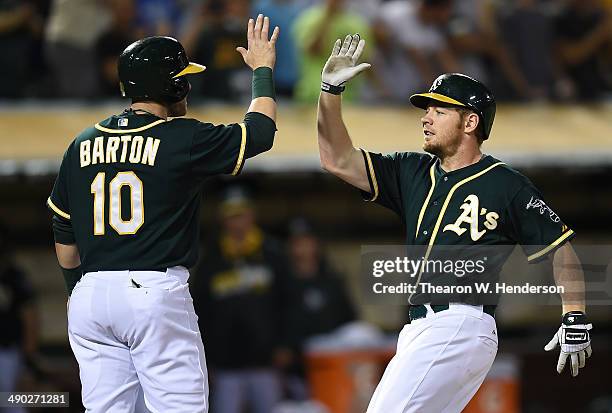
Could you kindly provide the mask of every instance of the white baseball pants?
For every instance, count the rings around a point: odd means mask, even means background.
[[[450,304],[450,309],[434,314],[429,305],[427,316],[404,326],[399,336],[396,353],[388,365],[371,399],[367,413],[460,413],[479,388],[492,365],[497,352],[498,342],[494,317],[482,311],[482,306],[474,306],[462,304]]]
[[[204,350],[187,281],[189,274],[184,267],[173,267],[164,272],[144,271],[110,271],[87,273],[76,286],[70,298],[68,314],[68,330],[71,347],[79,364],[83,403],[88,413],[133,413],[140,385],[143,391],[146,407],[153,413],[208,412],[208,384]]]

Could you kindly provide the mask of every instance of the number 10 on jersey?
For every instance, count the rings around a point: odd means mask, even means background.
[[[108,221],[111,227],[120,235],[126,235],[135,234],[144,223],[143,183],[133,171],[119,172],[110,182],[108,186],[109,200],[108,204],[109,208]],[[96,176],[91,185],[91,192],[94,198],[93,213],[93,225],[94,235],[105,235],[105,208],[106,186],[106,173],[100,172]],[[130,218],[124,221],[122,212],[121,191],[124,186],[129,188],[130,210]]]

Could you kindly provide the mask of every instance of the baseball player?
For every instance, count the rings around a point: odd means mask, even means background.
[[[79,364],[83,403],[87,412],[132,412],[139,387],[143,389],[146,406],[153,412],[208,412],[208,380],[203,346],[188,286],[189,269],[197,260],[201,183],[208,177],[220,174],[239,175],[246,159],[271,149],[275,133],[276,107],[272,77],[279,28],[275,28],[269,40],[269,19],[260,15],[248,21],[248,47],[236,49],[253,72],[253,98],[243,122],[224,126],[184,118],[190,86],[186,76],[204,71],[206,67],[189,61],[181,44],[170,37],[149,37],[129,45],[119,57],[118,68],[122,95],[132,99],[132,105],[120,114],[114,115],[81,132],[66,150],[48,205],[52,212],[57,257],[65,276],[69,292],[68,327],[70,345]]]
[[[563,312],[561,327],[544,349],[551,350],[558,344],[562,345],[557,367],[560,374],[569,358],[571,362],[571,372],[574,377],[591,353],[589,331],[591,327],[585,317],[584,280],[579,261],[569,242],[574,234],[544,202],[541,195],[528,179],[498,160],[481,152],[481,145],[490,135],[495,113],[495,101],[491,92],[480,82],[462,74],[444,74],[436,79],[427,93],[413,95],[410,102],[424,110],[421,120],[424,136],[423,153],[397,153],[385,155],[355,148],[341,117],[341,95],[347,81],[371,66],[366,63],[356,64],[366,43],[357,35],[348,36],[343,41],[338,39],[323,70],[318,116],[318,140],[322,167],[361,190],[366,200],[379,203],[400,215],[406,227],[406,244],[426,246],[425,260],[435,246],[521,245],[531,263],[552,256],[556,283],[564,286],[568,293],[562,294]],[[396,354],[389,364],[369,404],[368,413],[423,412],[460,412],[476,392],[492,365],[498,345],[494,315],[495,305],[476,305],[459,302],[434,303],[419,301],[419,295],[409,294],[409,323],[404,327],[399,336]],[[425,275],[420,274],[416,282],[423,282]]]

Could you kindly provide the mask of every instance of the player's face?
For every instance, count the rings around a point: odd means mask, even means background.
[[[462,127],[463,123],[462,117],[458,111],[452,108],[430,105],[426,110],[424,115],[421,119],[424,137],[423,150],[427,152],[442,158],[443,157],[455,153],[461,141],[463,133]]]

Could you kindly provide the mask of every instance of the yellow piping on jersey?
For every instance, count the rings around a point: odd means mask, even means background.
[[[570,229],[562,235],[556,240],[547,247],[538,252],[528,256],[527,261],[531,261],[540,257],[548,253],[571,235],[575,232],[574,231]]]
[[[457,183],[452,187],[447,196],[438,217],[432,233],[424,259],[425,263],[428,259],[430,254],[442,220],[452,197],[455,191],[462,185],[483,175],[497,166],[506,164],[503,162],[498,162],[477,173],[466,178]],[[422,275],[423,269],[421,268],[415,284],[415,290],[419,283]],[[409,304],[412,304],[411,300],[415,293],[415,292],[410,294],[408,300]]]
[[[50,196],[47,201],[48,206],[58,215],[66,219],[70,220],[71,218],[70,214],[67,213],[63,211],[59,208],[52,202]]]
[[[150,128],[166,121],[165,119],[159,119],[147,125],[138,128],[132,129],[115,129],[107,128],[102,126],[97,123],[93,126],[98,130],[109,133],[130,133],[139,132]]]
[[[372,161],[369,152],[366,150],[364,150],[365,155],[367,160],[369,172],[372,180],[372,183],[374,192],[373,196],[369,201],[369,202],[373,202],[374,201],[378,198],[379,194],[379,189],[374,169]]]
[[[433,193],[435,186],[435,174],[434,170],[435,166],[435,163],[431,166],[430,171],[431,187],[427,196],[420,211],[418,218],[416,230],[415,237],[418,236],[419,230],[425,211]]]
[[[244,123],[240,123],[239,125],[240,125],[242,133],[241,143],[238,157],[236,165],[234,169],[231,174],[236,176],[239,172],[241,168],[244,161],[244,156],[245,152],[247,135],[246,131],[246,127]]]

